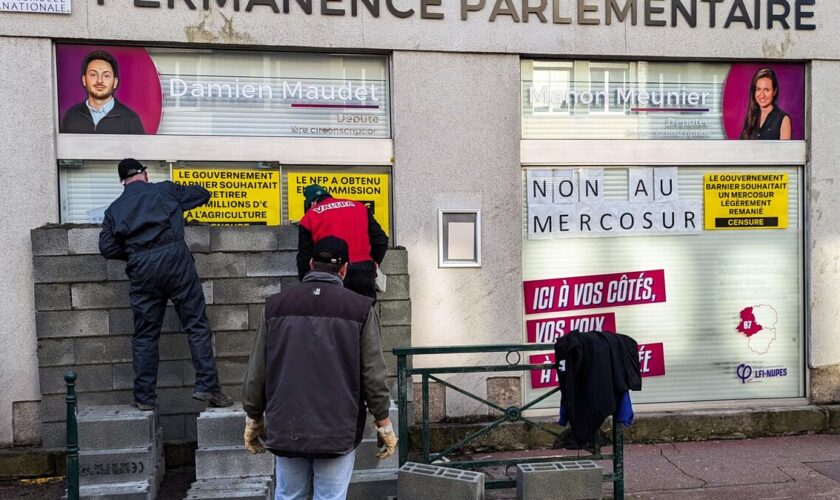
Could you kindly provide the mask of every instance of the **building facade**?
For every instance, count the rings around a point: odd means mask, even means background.
[[[203,184],[214,192],[212,205],[187,217],[214,224],[289,226],[302,215],[301,187],[316,180],[336,193],[368,202],[395,245],[406,247],[411,288],[410,341],[414,346],[546,342],[575,328],[619,331],[638,339],[646,386],[636,403],[702,405],[720,401],[769,401],[799,404],[840,401],[840,345],[834,339],[839,310],[837,229],[832,214],[840,194],[834,183],[839,148],[833,123],[840,112],[840,49],[834,39],[840,4],[813,0],[580,0],[574,1],[312,0],[55,0],[0,3],[0,58],[7,69],[3,78],[5,120],[0,126],[3,231],[0,248],[8,263],[0,278],[0,382],[0,443],[29,442],[40,434],[36,413],[45,382],[39,379],[39,317],[30,230],[49,224],[94,224],[119,191],[114,164],[123,157],[135,157],[150,165],[151,179]],[[93,50],[109,51],[120,64],[115,97],[138,117],[143,133],[104,134],[74,129],[66,118],[86,97],[80,62]],[[758,105],[758,72],[770,68],[774,75],[770,96],[780,125],[770,132],[747,127],[749,110]],[[538,396],[554,383],[551,370],[537,371],[519,380],[524,397]],[[451,392],[445,404],[449,416],[471,415],[481,411],[470,399]],[[479,395],[485,390],[485,376],[452,379]],[[487,360],[464,356],[458,364],[485,364]],[[552,361],[546,352],[528,361]],[[765,133],[782,137],[752,141]]]

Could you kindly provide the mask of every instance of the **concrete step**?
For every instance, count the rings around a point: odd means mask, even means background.
[[[274,468],[274,455],[268,452],[260,454],[249,454],[241,443],[237,446],[202,448],[196,449],[196,479],[237,478],[260,476],[273,476]]]
[[[245,413],[240,402],[228,408],[210,408],[200,413],[197,419],[197,439],[199,448],[208,448],[220,446],[234,446],[243,444],[243,435],[245,423]]]
[[[386,500],[397,495],[397,478],[398,470],[395,468],[391,469],[381,469],[373,471],[356,471],[352,474],[350,484],[348,490],[347,500]]]
[[[87,450],[79,452],[79,465],[80,485],[111,483],[122,483],[146,481],[150,484],[156,484],[158,462],[156,452],[153,452],[153,447],[147,444],[147,448],[136,448],[105,450]]]
[[[237,498],[264,499],[269,500],[273,498],[274,486],[273,477],[250,477],[252,478],[232,479],[222,479],[200,480],[193,483],[187,493],[186,500],[201,499],[226,498]]]
[[[150,487],[150,483],[145,481],[138,482],[114,483],[108,484],[86,485],[81,486],[79,492],[81,500],[155,500],[156,496],[154,489]],[[65,495],[61,500],[67,500],[66,490]]]
[[[98,406],[82,408],[77,415],[79,442],[80,450],[98,450],[136,448],[146,448],[155,437],[156,421],[156,413],[140,411],[128,405],[116,405],[112,406]]]

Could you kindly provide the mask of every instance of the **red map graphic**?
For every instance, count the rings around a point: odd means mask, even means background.
[[[740,312],[741,321],[737,328],[738,331],[749,337],[761,331],[764,328],[756,322],[753,312],[753,307],[747,307]]]

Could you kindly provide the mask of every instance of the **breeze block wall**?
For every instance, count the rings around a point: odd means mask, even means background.
[[[44,449],[65,447],[65,389],[63,373],[76,371],[79,407],[130,403],[132,399],[131,337],[133,332],[133,317],[128,305],[128,286],[124,262],[104,259],[98,253],[99,225],[48,225],[31,231],[34,271],[37,339],[41,399],[42,442]],[[241,401],[241,387],[257,325],[266,297],[299,284],[296,270],[297,226],[286,225],[277,227],[187,226],[186,235],[206,297],[208,315],[213,329],[216,359],[224,392]],[[160,342],[160,360],[157,393],[165,442],[196,441],[196,416],[206,405],[190,398],[195,377],[186,337],[182,331],[172,305],[167,310]],[[396,400],[396,358],[389,352],[393,347],[410,345],[410,324],[411,314],[406,250],[398,248],[388,250],[381,269],[388,276],[387,291],[379,296],[383,352],[389,371],[389,384]]]

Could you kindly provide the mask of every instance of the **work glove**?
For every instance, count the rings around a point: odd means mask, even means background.
[[[397,445],[397,437],[394,432],[392,424],[390,423],[382,427],[376,427],[377,437],[377,445],[379,449],[379,453],[377,453],[376,457],[381,460],[389,457],[395,453]]]
[[[244,435],[244,442],[245,448],[249,453],[254,454],[264,453],[265,449],[260,439],[265,436],[265,427],[264,420],[260,418],[256,420],[246,416]]]

